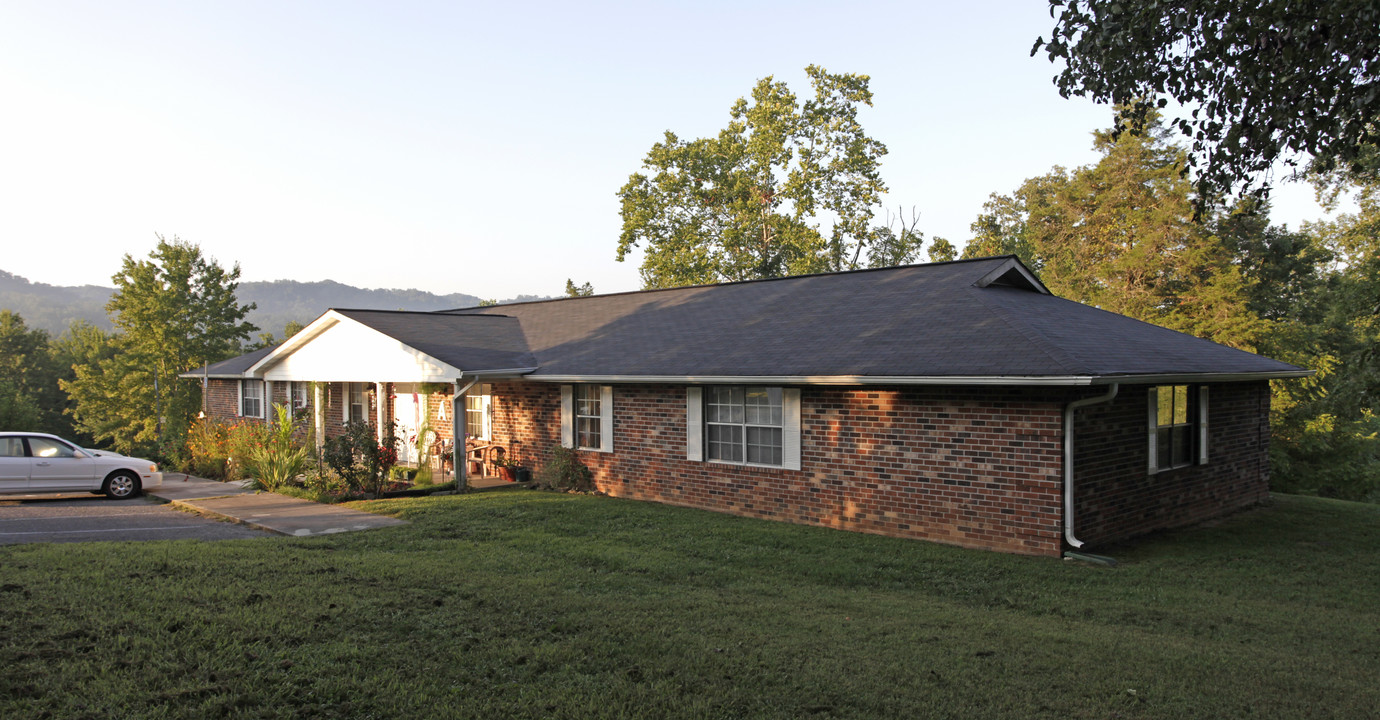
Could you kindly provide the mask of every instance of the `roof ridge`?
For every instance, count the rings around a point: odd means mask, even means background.
[[[484,306],[472,306],[433,311],[437,313],[455,313],[468,310],[475,310],[493,307],[508,307],[591,299],[675,291],[680,291],[762,283],[796,280],[807,278],[852,275],[865,273],[924,268],[1008,259],[1013,258],[1019,259],[1015,254],[1002,255],[973,258],[966,258],[947,261],[911,264],[803,274],[769,278],[758,278],[716,283],[709,283],[662,288],[655,288],[573,297],[560,297]]]
[[[1037,347],[1050,359],[1057,363],[1069,374],[1095,374],[1067,352],[1051,341],[1041,333],[1023,323],[1014,322],[1009,316],[1007,310],[999,305],[989,302],[985,294],[989,288],[968,288],[975,292],[980,302],[1002,322]],[[1052,294],[1048,297],[1057,297]]]
[[[340,313],[361,312],[400,314],[414,314],[419,315],[434,316],[451,312],[448,310],[415,310],[355,308],[338,308],[332,307],[327,310]],[[474,315],[466,317],[512,317],[507,315],[487,314],[481,315]]]

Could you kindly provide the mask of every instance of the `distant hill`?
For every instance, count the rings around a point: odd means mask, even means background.
[[[330,307],[366,309],[409,310],[436,310],[474,306],[480,303],[480,297],[461,293],[442,295],[411,289],[363,289],[332,281],[306,282],[279,280],[266,282],[241,282],[236,293],[241,304],[256,303],[258,307],[246,318],[265,332],[270,332],[281,339],[284,326],[291,321],[308,323]],[[45,329],[55,337],[65,332],[73,320],[84,320],[108,331],[112,326],[104,308],[114,289],[90,285],[75,287],[56,286],[33,282],[0,269],[0,309],[12,310],[22,316],[29,327]],[[537,296],[520,296],[507,302],[542,299]]]
[[[76,320],[84,320],[107,330],[112,327],[103,307],[113,292],[112,288],[89,285],[74,287],[53,286],[41,283],[33,283],[26,279],[0,270],[0,309],[8,309],[21,315],[28,327],[45,329],[54,336],[60,335]]]

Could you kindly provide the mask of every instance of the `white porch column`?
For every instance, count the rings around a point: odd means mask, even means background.
[[[465,399],[467,393],[477,380],[471,380],[466,384],[462,386],[459,379],[453,384],[452,409],[453,462],[457,491],[467,490],[468,484],[467,471],[468,455],[466,447],[466,432]]]
[[[313,406],[314,433],[317,456],[321,457],[324,448],[325,434],[325,411],[323,399],[323,383],[314,383]]]
[[[382,382],[375,382],[376,392],[376,439],[379,445],[382,445],[384,434],[385,403],[387,400],[384,390],[385,384]]]

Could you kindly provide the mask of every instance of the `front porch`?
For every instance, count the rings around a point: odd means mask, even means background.
[[[503,474],[525,459],[518,440],[494,438],[488,380],[520,377],[530,370],[522,347],[493,353],[493,332],[512,334],[514,322],[405,312],[331,310],[249,367],[242,376],[262,379],[266,398],[275,403],[281,395],[292,407],[310,415],[318,453],[328,437],[337,435],[352,422],[368,422],[381,446],[392,429],[400,467],[428,464],[435,482],[455,480],[458,486],[490,486],[507,482]],[[466,338],[462,343],[435,343],[437,337]],[[503,369],[464,370],[495,365]]]

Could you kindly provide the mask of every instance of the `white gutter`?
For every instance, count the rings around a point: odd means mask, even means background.
[[[589,383],[612,384],[651,383],[678,384],[758,384],[781,385],[994,385],[1017,386],[1085,386],[1094,383],[1094,376],[922,376],[830,375],[782,376],[755,375],[751,376],[704,375],[528,375],[523,380],[559,383]]]
[[[1108,392],[1104,395],[1072,401],[1066,405],[1063,416],[1064,432],[1063,442],[1064,450],[1063,475],[1064,489],[1063,495],[1064,503],[1064,538],[1074,548],[1080,548],[1085,544],[1074,536],[1074,427],[1075,411],[1080,408],[1096,404],[1109,402],[1115,398],[1119,389],[1119,383],[1112,383],[1109,387]]]
[[[750,384],[773,385],[825,385],[848,386],[872,385],[914,386],[951,385],[1032,386],[1092,386],[1097,385],[1229,382],[1306,377],[1314,373],[1309,370],[1252,373],[1215,373],[1136,375],[1002,376],[893,376],[871,375],[802,375],[782,376],[760,375],[631,375],[624,374],[590,375],[561,374],[527,375],[521,379],[528,381],[558,383],[625,384],[651,383],[664,384]]]

